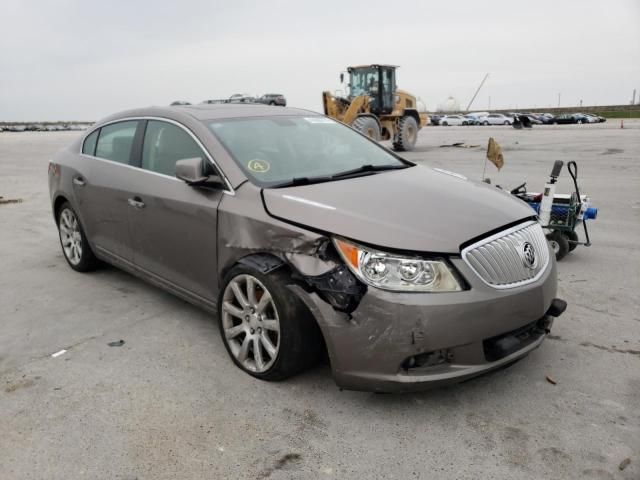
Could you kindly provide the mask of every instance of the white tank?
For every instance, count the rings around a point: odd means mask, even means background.
[[[438,112],[460,112],[460,105],[458,100],[451,96],[450,96],[443,102],[438,104]]]

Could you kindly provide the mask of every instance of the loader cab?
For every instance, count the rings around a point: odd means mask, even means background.
[[[350,98],[352,99],[361,95],[367,95],[372,98],[370,105],[370,111],[377,115],[390,114],[394,108],[394,98],[396,89],[395,76],[396,66],[386,65],[367,65],[369,66],[348,67],[349,77]]]

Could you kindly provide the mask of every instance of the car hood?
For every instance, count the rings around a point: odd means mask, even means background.
[[[381,172],[373,175],[303,186],[263,190],[264,206],[270,215],[280,219],[380,247],[426,252],[459,253],[461,244],[488,232],[519,220],[535,215],[528,205],[508,193],[488,184],[470,181],[461,175],[417,165],[406,169]]]

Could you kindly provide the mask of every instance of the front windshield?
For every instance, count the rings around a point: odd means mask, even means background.
[[[250,180],[259,186],[268,187],[276,186],[296,179],[307,178],[329,177],[365,166],[399,168],[407,165],[382,147],[344,125],[322,116],[275,116],[229,119],[206,122],[210,129],[226,148]]]

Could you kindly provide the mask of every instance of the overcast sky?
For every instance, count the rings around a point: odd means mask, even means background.
[[[486,72],[491,74],[471,109],[486,110],[490,96],[492,108],[556,107],[560,92],[562,105],[629,104],[634,87],[640,89],[640,0],[502,1],[316,1],[194,1],[166,2],[158,0],[101,1],[85,0],[27,1],[3,1],[0,15],[0,120],[93,120],[123,109],[152,105],[165,105],[177,99],[199,102],[208,98],[223,98],[235,93],[283,92],[290,106],[321,110],[321,90],[339,88],[338,75],[348,65],[371,63],[399,64],[398,86],[419,96],[430,110],[452,95],[465,107]]]

